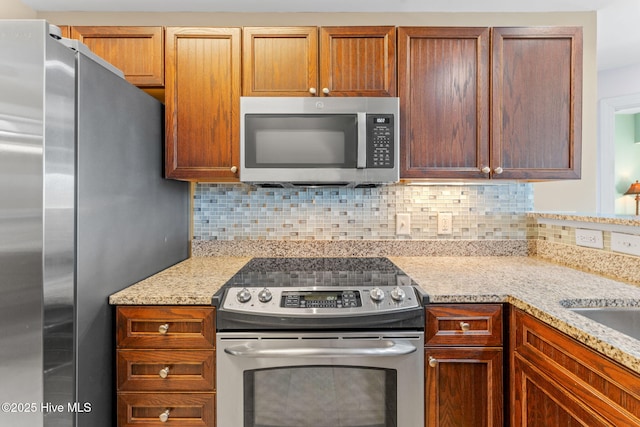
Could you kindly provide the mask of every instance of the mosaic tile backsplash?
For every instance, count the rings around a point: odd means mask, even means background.
[[[194,240],[383,240],[408,239],[527,239],[527,212],[533,211],[533,186],[525,182],[493,185],[431,185],[425,186],[395,185],[372,188],[305,188],[285,189],[260,188],[242,184],[197,184],[194,194]],[[452,212],[452,234],[442,235],[437,232],[437,216],[439,212]],[[396,217],[398,213],[410,213],[410,235],[396,235]]]

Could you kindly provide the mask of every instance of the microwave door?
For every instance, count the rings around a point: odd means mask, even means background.
[[[356,166],[358,169],[362,169],[366,168],[367,164],[367,151],[366,153],[367,145],[367,130],[366,113],[359,112],[357,115],[357,125],[358,129],[357,142],[357,161]]]

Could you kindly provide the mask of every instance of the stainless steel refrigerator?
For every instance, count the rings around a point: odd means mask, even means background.
[[[49,34],[49,24],[41,20],[0,20],[0,404],[0,426],[25,427],[54,426],[115,427],[114,313],[107,296],[188,257],[189,233],[189,184],[163,179],[163,105],[93,59],[68,47]]]

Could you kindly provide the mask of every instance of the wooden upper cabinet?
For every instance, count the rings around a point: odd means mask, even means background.
[[[392,26],[378,26],[374,27],[321,27],[320,32],[320,81],[319,88],[322,93],[331,96],[370,96],[375,97],[396,96],[396,28]]]
[[[142,87],[160,87],[164,85],[164,32],[162,27],[97,26],[73,26],[70,30],[70,37],[81,41],[93,52],[124,72],[126,79],[132,84]]]
[[[317,90],[318,74],[317,62],[318,38],[316,27],[244,27],[243,32],[243,96],[312,96],[311,89]]]
[[[581,177],[582,57],[582,27],[528,27],[524,28],[494,28],[492,38],[492,119],[491,134],[493,171],[501,167],[502,173],[496,177],[508,179],[576,179]]]
[[[168,178],[205,181],[237,181],[239,160],[239,107],[241,76],[241,29],[235,28],[167,27],[166,32],[166,80],[165,99],[166,151],[165,174]]]
[[[396,27],[384,27],[323,27],[319,29],[315,27],[244,27],[243,32],[243,95],[248,96],[396,96],[396,61],[395,57]]]
[[[399,73],[398,82],[401,116],[401,178],[487,178],[489,163],[489,40],[490,32],[488,28],[418,27],[399,27],[398,32],[398,55]]]

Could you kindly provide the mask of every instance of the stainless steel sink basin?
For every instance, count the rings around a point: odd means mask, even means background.
[[[572,311],[634,338],[640,340],[640,307],[601,307],[593,308],[579,307],[569,308]]]

